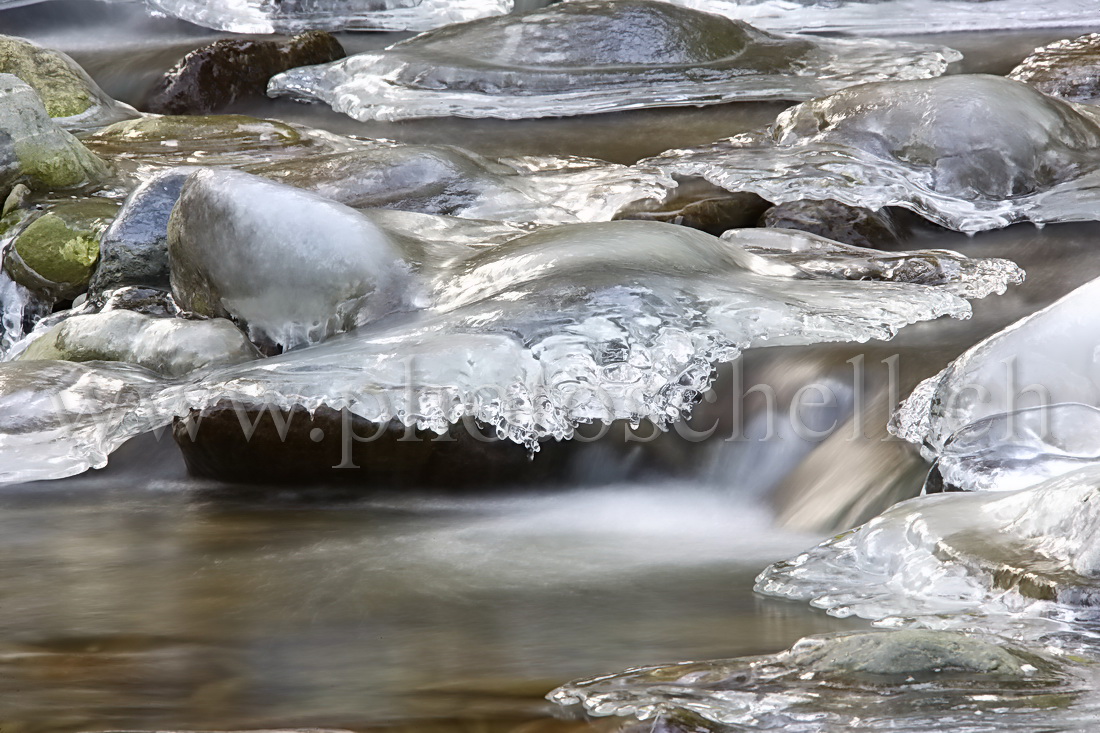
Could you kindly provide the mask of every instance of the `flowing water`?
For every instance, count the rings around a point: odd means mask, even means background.
[[[981,338],[1100,274],[1094,255],[1100,223],[1045,226],[1018,225],[973,236],[921,229],[905,247],[953,248],[971,257],[1010,257],[1028,271],[1027,283],[976,304],[973,320],[919,323],[889,343],[754,350],[722,376],[692,419],[692,429],[719,428],[705,441],[675,430],[652,441],[625,441],[625,425],[595,443],[570,445],[568,479],[555,486],[445,496],[410,487],[374,487],[366,499],[343,490],[227,487],[189,479],[171,437],[142,436],[120,450],[104,470],[66,480],[6,487],[0,494],[0,728],[4,733],[130,729],[389,728],[418,732],[578,730],[595,724],[555,719],[544,693],[567,680],[642,664],[776,652],[807,634],[868,627],[865,621],[834,619],[804,604],[753,595],[752,580],[763,568],[920,491],[927,466],[913,449],[885,436],[885,419],[898,398]],[[299,122],[337,132],[412,142],[455,143],[484,154],[576,154],[623,162],[761,127],[785,105],[756,103],[517,122],[458,120],[357,123],[326,108],[272,100],[243,103],[233,111]],[[72,54],[110,95],[134,103],[182,54],[216,36],[184,22],[148,18],[133,6],[61,0],[0,12],[0,32],[23,35]],[[960,48],[965,70],[1005,73],[1034,47],[1069,34],[1046,30],[911,38]],[[829,384],[838,400],[805,421],[837,429],[816,439],[785,430],[792,395],[811,382]],[[770,412],[760,395],[742,396],[755,383],[773,386],[778,438],[762,440]],[[349,52],[381,47],[400,35],[343,35]]]

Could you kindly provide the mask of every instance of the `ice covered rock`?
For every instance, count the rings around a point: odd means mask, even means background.
[[[1100,34],[1093,33],[1076,38],[1061,40],[1035,50],[1008,74],[1008,78],[1026,83],[1048,95],[1076,102],[1093,103],[1100,101]]]
[[[190,52],[161,78],[145,106],[146,111],[162,114],[179,115],[198,115],[214,113],[239,99],[263,96],[270,78],[276,74],[297,67],[332,62],[345,56],[342,46],[331,34],[323,31],[311,31],[285,40],[267,41],[221,39]]]
[[[730,229],[756,226],[760,217],[771,205],[753,193],[729,193],[698,179],[680,183],[665,202],[658,204],[653,201],[642,201],[626,207],[614,218],[660,221],[698,229],[717,236]]]
[[[838,536],[793,559],[772,565],[758,577],[756,589],[763,594],[806,600],[836,616],[856,616],[892,624],[911,623],[933,628],[976,629],[1031,639],[1058,631],[1074,632],[1073,620],[1095,619],[1095,608],[1100,601],[1100,556],[1095,539],[1100,528],[1100,466],[1092,465],[1026,489],[1002,492],[945,493],[904,501],[861,527]]]
[[[836,634],[801,639],[789,650],[771,655],[638,668],[569,683],[546,696],[560,705],[582,705],[589,714],[628,716],[657,721],[658,729],[680,730],[727,729],[822,731],[853,727],[863,730],[922,729],[908,726],[948,699],[954,724],[961,727],[964,720],[981,721],[982,709],[974,703],[988,693],[995,699],[1007,694],[1027,700],[1028,692],[1038,696],[1064,689],[1063,665],[1045,653],[1028,650],[1002,638],[945,631],[901,630]]]
[[[311,29],[330,30],[384,31],[423,30],[508,12],[513,7],[513,0],[310,0],[306,2],[290,1],[244,0],[230,4],[213,0],[148,0],[150,6],[162,12],[208,28],[237,33],[296,33]]]
[[[641,201],[660,201],[675,184],[670,178],[651,170],[613,164],[588,158],[539,156],[492,159],[449,145],[410,145],[378,141],[362,141],[360,150],[311,156],[245,167],[249,172],[305,189],[356,208],[380,207],[471,218],[557,223],[609,220],[625,206]]]
[[[1010,262],[953,270],[937,285],[906,282],[876,265],[857,266],[858,252],[845,246],[807,258],[776,240],[808,234],[752,229],[724,240],[693,229],[654,222],[622,221],[533,228],[384,210],[364,214],[305,192],[234,171],[202,170],[187,181],[170,223],[171,280],[184,308],[216,304],[271,339],[295,345],[321,335],[327,325],[350,313],[355,330],[257,362],[218,368],[186,382],[163,382],[133,421],[118,426],[148,430],[222,403],[271,406],[281,411],[330,407],[383,427],[392,421],[440,434],[463,420],[484,426],[496,436],[537,450],[541,441],[571,438],[577,424],[594,421],[649,420],[661,427],[683,418],[713,377],[713,364],[756,346],[888,338],[906,324],[943,315],[968,317],[970,306],[957,292],[995,292],[1020,274]],[[57,445],[24,456],[26,472],[43,471]],[[102,442],[125,439],[112,428]],[[25,475],[14,469],[0,480],[16,480]],[[78,435],[73,452],[90,451]]]
[[[749,22],[767,30],[802,32],[831,31],[874,36],[1007,29],[1032,30],[1040,28],[1087,27],[1100,23],[1100,11],[1091,0],[1048,0],[1040,4],[1029,0],[662,0],[678,5]]]
[[[1074,403],[1061,403],[1021,409],[978,420],[954,432],[940,450],[925,485],[926,492],[970,490],[1013,490],[1034,485],[1091,464],[1100,463],[1100,408]]]
[[[239,329],[225,319],[193,320],[154,317],[127,310],[111,310],[103,313],[72,316],[34,339],[19,356],[19,360],[114,361],[132,363],[168,377],[180,377],[215,365],[240,363],[260,358],[260,354]]]
[[[892,420],[891,430],[902,439],[921,445],[924,456],[933,460],[957,431],[981,420],[1038,406],[1062,403],[1078,403],[1100,407],[1100,378],[1095,351],[1100,339],[1100,327],[1093,315],[1100,298],[1100,280],[1095,280],[1075,290],[1046,308],[1024,318],[967,350],[940,373],[922,382],[903,404]],[[1018,420],[1018,428],[1027,432],[1031,418]],[[1001,436],[1008,442],[1013,438],[1012,432]],[[1014,428],[1010,419],[1002,428]],[[998,429],[989,435],[1002,435]],[[1035,419],[1044,417],[1041,410]]]
[[[742,245],[746,251],[766,257],[770,260],[791,265],[810,277],[900,282],[940,287],[966,298],[983,298],[988,295],[1003,293],[1008,284],[1017,284],[1023,281],[1024,273],[1012,262],[1000,259],[972,259],[948,250],[925,250],[885,252],[846,244],[798,230],[766,229],[746,230],[728,230],[721,238]]]
[[[111,224],[101,237],[99,247],[99,263],[89,286],[89,298],[95,300],[111,289],[126,286],[142,286],[170,289],[168,253],[168,222],[185,180],[196,169],[183,167],[165,171],[152,177],[132,192]]]
[[[193,173],[184,183],[168,225],[168,248],[172,293],[181,308],[201,315],[230,317],[247,326],[251,339],[291,348],[315,342],[338,332],[361,326],[389,313],[411,307],[414,296],[400,245],[382,228],[354,210],[315,195],[236,171],[205,169]]]
[[[806,99],[856,84],[889,79],[916,79],[939,75],[960,55],[952,50],[873,40],[831,39],[773,35],[733,20],[649,0],[585,0],[443,28],[423,34],[380,51],[363,53],[329,65],[292,70],[272,78],[268,94],[324,102],[358,120],[388,120],[441,116],[519,118],[575,115],[651,107],[716,104],[733,100]]]
[[[112,99],[104,93],[76,62],[64,53],[44,48],[30,41],[12,36],[0,35],[0,74],[12,74],[31,86],[41,99],[48,114],[59,124],[68,129],[83,130],[101,126],[138,115],[133,109]]]
[[[17,77],[7,74],[0,74],[0,194],[7,196],[11,186],[18,181],[25,180],[32,188],[47,189],[60,189],[77,187],[94,181],[106,175],[107,171],[105,164],[89,151],[73,136],[59,127],[50,119],[39,97],[31,87]]]
[[[1048,222],[1094,220],[1099,216],[1095,192],[1100,174],[1100,111],[1049,97],[1020,82],[984,75],[954,75],[936,79],[868,84],[800,104],[783,112],[767,131],[740,135],[697,148],[670,151],[643,162],[679,175],[698,176],[733,191],[752,191],[773,202],[829,198],[851,206],[879,209],[885,206],[904,206],[945,227],[967,232],[1002,227],[1018,221]]]
[[[13,238],[3,255],[3,269],[17,282],[45,299],[54,301],[72,299],[87,289],[99,256],[99,239],[117,212],[118,205],[102,198],[57,202],[44,213],[30,216],[8,234]]]

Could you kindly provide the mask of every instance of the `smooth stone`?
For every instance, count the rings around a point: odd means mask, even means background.
[[[3,266],[12,279],[37,294],[55,300],[71,299],[86,290],[99,256],[99,238],[117,211],[118,205],[107,200],[84,200],[56,204],[43,215],[31,218],[21,225],[5,255]]]
[[[840,242],[866,248],[887,248],[898,245],[902,240],[901,227],[886,209],[876,211],[847,205],[831,199],[813,200],[808,199],[779,204],[767,210],[758,222],[763,227],[793,229],[807,232]]]
[[[127,310],[112,310],[106,312],[73,316],[52,327],[30,344],[20,356],[19,360],[112,361],[132,363],[168,377],[180,377],[211,366],[241,363],[261,358],[261,354],[232,323],[223,319],[195,320],[156,317]]]
[[[1076,102],[1093,103],[1100,101],[1100,34],[1093,33],[1072,39],[1065,39],[1036,49],[1008,74],[1008,78],[1026,83],[1047,95]]]
[[[287,484],[356,484],[373,491],[406,490],[412,487],[484,489],[495,486],[516,485],[549,480],[565,473],[565,462],[542,453],[532,461],[526,448],[510,441],[487,437],[479,433],[476,438],[463,424],[454,425],[446,436],[405,427],[393,421],[383,427],[347,412],[322,406],[312,415],[301,406],[290,410],[274,408],[251,405],[234,405],[223,401],[200,413],[194,410],[189,418],[175,420],[173,432],[191,475],[234,483]],[[543,452],[556,450],[560,443],[544,443]]]
[[[755,194],[744,192],[728,193],[689,202],[679,207],[658,211],[641,211],[628,213],[621,218],[665,222],[695,228],[717,236],[730,229],[750,227],[756,226],[758,221],[770,204]]]
[[[98,298],[106,291],[128,285],[152,287],[166,290],[170,288],[168,250],[168,222],[185,180],[196,168],[177,168],[158,174],[141,185],[130,194],[113,222],[103,235],[100,242],[100,262],[89,287],[90,298]]]
[[[268,80],[276,74],[294,68],[331,62],[345,57],[345,51],[335,37],[324,31],[312,31],[284,40],[254,40],[222,39],[192,51],[163,76],[144,107],[150,112],[173,115],[201,115],[217,111],[242,98],[265,96]]]
[[[53,190],[79,187],[96,181],[108,174],[106,164],[86,149],[81,142],[59,126],[50,118],[40,98],[33,88],[18,78],[9,74],[0,74],[0,196],[6,197],[14,184],[22,182],[34,190]]]

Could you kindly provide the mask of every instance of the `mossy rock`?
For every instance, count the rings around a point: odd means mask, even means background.
[[[268,120],[242,115],[166,115],[124,121],[109,126],[90,136],[87,141],[93,144],[127,146],[155,144],[159,146],[165,142],[177,142],[183,145],[193,141],[207,143],[214,141],[232,142],[242,145],[293,145],[301,142],[301,134],[293,126],[274,120]]]
[[[50,118],[64,118],[79,115],[89,110],[97,102],[84,73],[68,56],[19,38],[0,35],[0,73],[8,73],[19,77],[33,88],[42,99]]]
[[[77,201],[58,204],[50,211],[30,221],[17,234],[4,262],[4,267],[12,278],[32,291],[57,300],[71,298],[86,290],[99,256],[99,239],[117,211],[118,205],[108,201]]]

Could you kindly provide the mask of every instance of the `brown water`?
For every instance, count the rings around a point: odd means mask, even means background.
[[[1012,257],[1030,273],[1026,285],[976,305],[973,321],[920,324],[889,344],[771,349],[750,354],[742,366],[745,385],[766,381],[787,397],[801,385],[827,378],[850,384],[850,358],[863,353],[867,362],[866,437],[855,440],[841,433],[825,441],[725,441],[739,395],[727,373],[714,400],[701,406],[695,424],[726,421],[712,440],[694,443],[673,434],[648,444],[609,439],[574,460],[573,480],[553,491],[524,489],[456,500],[409,487],[383,487],[371,498],[272,488],[262,499],[188,479],[173,443],[146,436],[123,448],[106,470],[67,480],[0,490],[0,731],[7,733],[126,729],[228,729],[290,727],[394,728],[417,733],[572,730],[588,724],[554,720],[542,694],[570,679],[640,664],[778,651],[805,634],[859,627],[801,605],[753,596],[751,579],[766,565],[919,490],[925,467],[909,448],[883,439],[882,423],[891,404],[884,358],[899,354],[900,382],[906,389],[980,338],[1100,274],[1097,224],[1046,227],[1019,226],[970,238],[928,230],[906,246],[946,246],[973,256]],[[323,108],[262,99],[237,110],[351,133],[414,142],[449,142],[490,154],[573,153],[626,162],[676,146],[699,143],[766,124],[784,105],[750,104],[518,122],[460,120],[359,124]],[[181,22],[146,19],[132,8],[72,0],[0,12],[0,32],[23,34],[72,52],[111,94],[133,103],[183,53],[214,36]],[[968,54],[965,70],[1004,72],[1036,45],[1068,34],[1049,32],[938,37]],[[381,45],[394,37],[368,34],[345,38],[350,51]],[[823,420],[846,425],[858,400],[849,397]],[[761,405],[744,401],[747,418],[761,417]]]

